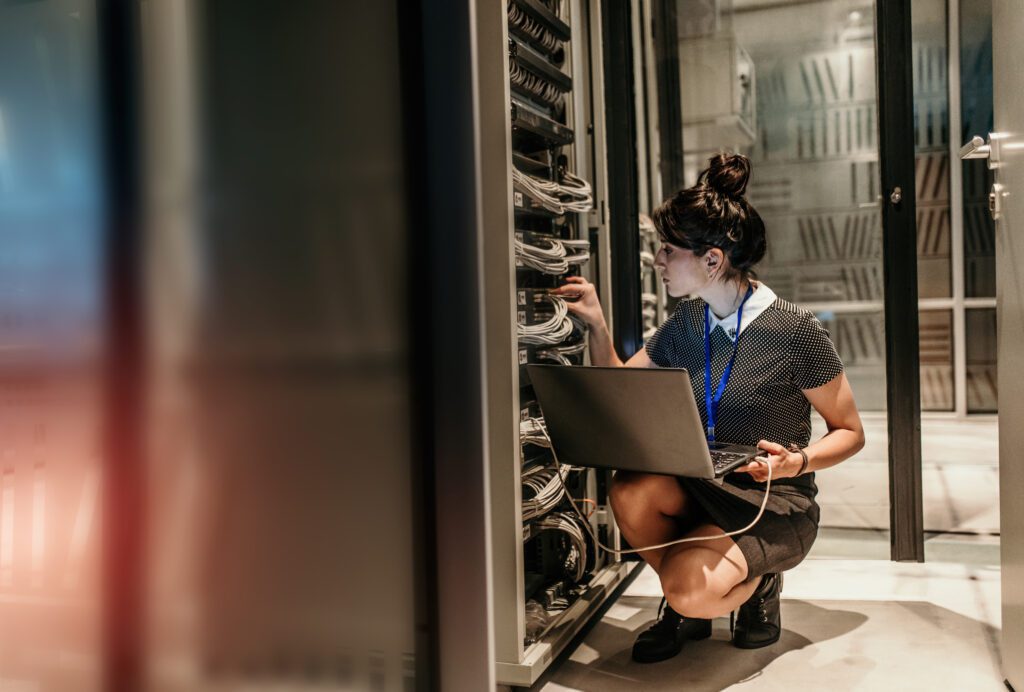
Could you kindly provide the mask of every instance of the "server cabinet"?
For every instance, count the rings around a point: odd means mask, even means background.
[[[496,674],[499,685],[531,686],[636,566],[599,550],[561,492],[562,484],[554,475],[550,450],[530,442],[541,441],[541,418],[524,365],[531,362],[585,363],[585,332],[563,316],[546,291],[562,283],[567,275],[580,274],[597,283],[606,313],[610,315],[610,267],[604,161],[604,118],[599,3],[582,0],[510,0],[506,3],[478,3],[478,75],[483,223],[482,284],[485,300],[486,379]],[[609,473],[580,469],[567,473],[563,482],[579,503],[592,511],[586,521],[604,544],[618,544],[618,535],[605,501]]]

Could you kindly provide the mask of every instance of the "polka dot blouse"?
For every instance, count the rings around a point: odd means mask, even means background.
[[[753,445],[763,439],[787,445],[793,441],[802,448],[809,443],[811,434],[810,405],[801,390],[822,386],[842,373],[843,364],[827,331],[812,313],[780,298],[776,299],[741,331],[734,365],[718,409],[715,438],[720,442]],[[695,298],[681,301],[671,316],[646,343],[645,348],[653,363],[661,367],[685,368],[689,371],[694,394],[703,425],[707,425],[704,386],[704,300]],[[717,387],[732,352],[732,339],[719,327],[711,335],[712,387]],[[816,492],[812,473],[796,478],[781,479],[775,483],[797,486]],[[746,474],[735,473],[726,478],[732,484],[747,487],[762,486]]]

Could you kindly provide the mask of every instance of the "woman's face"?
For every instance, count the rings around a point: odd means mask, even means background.
[[[660,273],[668,295],[675,297],[680,297],[697,294],[710,283],[707,264],[708,256],[699,257],[691,250],[663,241],[653,264]]]

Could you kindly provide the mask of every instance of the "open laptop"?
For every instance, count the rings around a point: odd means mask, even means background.
[[[756,447],[707,442],[694,397],[688,372],[684,369],[574,366],[529,364],[528,371],[544,416],[553,447],[561,463],[576,466],[618,469],[658,474],[712,479],[719,478],[764,452]]]

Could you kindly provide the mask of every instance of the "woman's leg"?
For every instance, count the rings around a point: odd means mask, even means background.
[[[667,542],[680,537],[692,524],[696,515],[696,506],[689,501],[684,490],[675,478],[659,475],[618,471],[614,476],[610,493],[610,501],[619,529],[631,546],[639,547]],[[640,552],[642,558],[658,571],[667,548]]]
[[[720,536],[715,539],[677,545],[666,549],[661,556],[659,575],[667,602],[678,614],[693,618],[714,618],[731,612],[748,600],[758,586],[758,580],[747,580],[748,564],[737,544],[718,526],[707,524],[690,531],[687,536]]]

